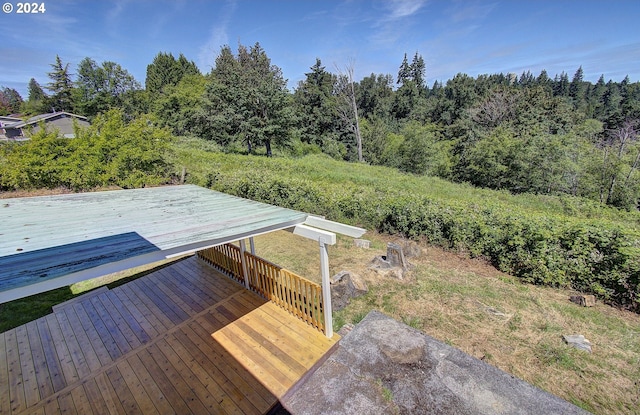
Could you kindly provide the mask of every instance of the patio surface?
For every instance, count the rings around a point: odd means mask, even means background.
[[[0,414],[263,414],[271,409],[288,390],[337,343],[338,334],[331,339],[272,303],[247,290],[194,257],[191,257],[118,287],[59,306],[50,315],[0,334]]]

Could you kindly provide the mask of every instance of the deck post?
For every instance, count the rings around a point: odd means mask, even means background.
[[[329,270],[328,247],[325,243],[322,237],[319,238],[320,256],[320,264],[322,279],[322,287],[323,297],[324,313],[325,333],[326,337],[331,338],[333,337],[332,312],[331,298],[330,283]]]
[[[248,270],[246,262],[245,254],[246,250],[246,244],[244,239],[242,239],[238,242],[240,242],[240,248],[241,260],[242,272],[243,274],[245,287],[250,290],[249,277]]]
[[[255,245],[254,238],[252,237],[249,238],[250,244],[250,251],[252,255],[256,255],[255,250]]]

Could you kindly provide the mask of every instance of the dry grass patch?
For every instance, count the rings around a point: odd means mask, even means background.
[[[332,275],[344,269],[358,273],[368,282],[369,293],[352,301],[348,308],[334,314],[336,326],[360,321],[370,310],[376,309],[539,387],[597,414],[640,414],[640,316],[598,303],[595,307],[585,308],[567,301],[572,291],[522,284],[515,278],[496,270],[486,263],[424,245],[422,257],[409,259],[416,267],[404,281],[382,277],[367,268],[374,256],[384,254],[391,237],[377,234],[366,234],[373,244],[370,250],[355,248],[350,238],[341,238],[329,251]],[[320,281],[318,243],[284,232],[256,237],[257,254],[312,280]],[[582,334],[592,342],[593,354],[568,347],[562,339],[562,334]]]

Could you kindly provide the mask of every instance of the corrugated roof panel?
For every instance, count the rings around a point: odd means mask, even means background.
[[[191,185],[8,199],[0,200],[0,302],[3,302],[2,292],[46,281],[49,288],[56,284],[54,279],[110,264],[134,258],[137,264],[147,258],[149,262],[202,248],[300,224],[306,220],[308,214],[232,196]],[[59,286],[68,285],[62,279]]]

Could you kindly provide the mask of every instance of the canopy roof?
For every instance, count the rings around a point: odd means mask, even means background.
[[[236,197],[191,185],[7,199],[0,200],[0,303],[71,284],[75,282],[196,251],[208,247],[299,225],[304,229],[308,214]]]

